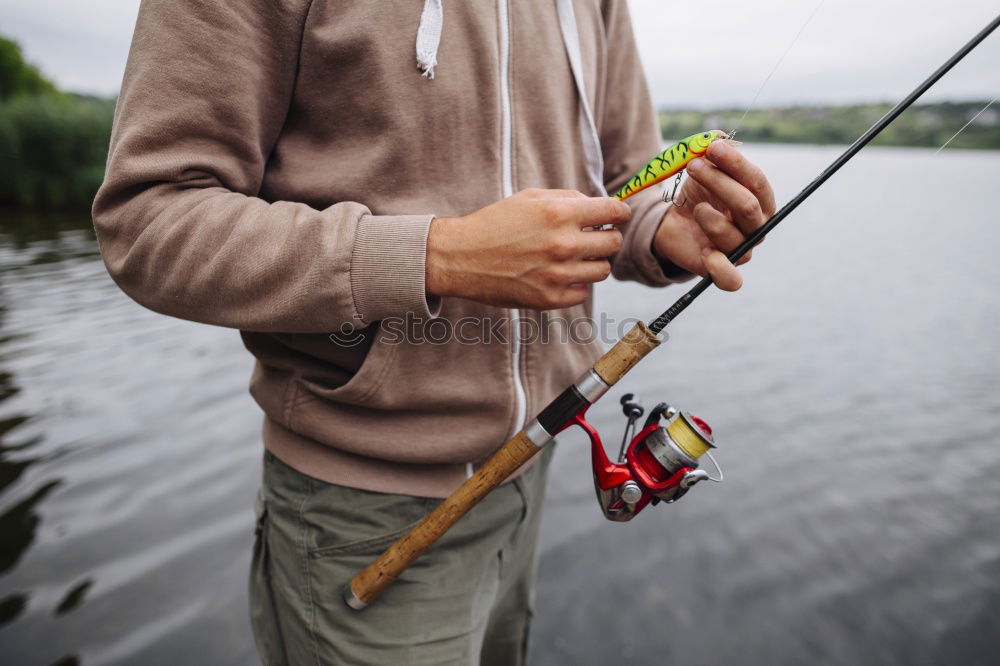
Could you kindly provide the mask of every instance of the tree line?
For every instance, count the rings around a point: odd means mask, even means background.
[[[723,109],[707,111],[679,110],[660,111],[661,130],[666,140],[674,140],[708,129],[730,130],[739,125],[737,138],[746,142],[796,143],[813,144],[850,144],[883,116],[893,106],[887,103],[843,106],[798,106],[751,110],[742,121],[744,109]],[[906,111],[873,141],[873,145],[939,148],[988,105],[988,100],[960,102],[947,102],[917,105]],[[949,149],[1000,149],[1000,108],[994,106],[988,109],[948,144]]]
[[[0,208],[39,211],[54,210],[87,211],[103,177],[113,117],[115,101],[61,91],[23,56],[18,43],[0,36]],[[753,110],[741,121],[738,139],[749,142],[848,144],[891,108],[887,103],[849,106],[803,106]],[[986,101],[929,104],[911,108],[875,141],[881,145],[939,147],[986,105]],[[660,125],[665,140],[671,141],[708,129],[732,129],[743,114],[742,108],[705,111],[678,109],[660,111]],[[957,137],[948,147],[1000,149],[1000,109],[990,108]]]
[[[27,210],[87,210],[103,178],[115,101],[62,92],[33,66],[25,61],[18,43],[0,36],[0,175],[0,207]]]

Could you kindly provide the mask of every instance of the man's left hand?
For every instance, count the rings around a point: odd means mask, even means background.
[[[746,159],[738,150],[722,141],[715,141],[710,146],[705,157],[693,160],[687,167],[689,177],[677,198],[684,206],[671,206],[654,238],[654,249],[658,256],[686,270],[702,276],[710,275],[719,288],[733,292],[742,286],[742,276],[725,255],[740,245],[748,235],[763,225],[775,212],[775,199],[769,181],[760,169]],[[752,255],[749,250],[736,264],[748,262]]]

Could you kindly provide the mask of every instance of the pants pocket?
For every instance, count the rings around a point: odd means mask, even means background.
[[[272,585],[270,548],[268,542],[268,515],[263,488],[258,493],[255,505],[255,518],[254,540],[249,580],[249,607],[251,624],[257,649],[264,666],[286,666],[287,662]]]
[[[382,535],[359,539],[341,544],[316,548],[310,551],[309,556],[314,559],[345,554],[377,554],[403,536],[421,521],[417,520],[399,529]]]
[[[404,495],[381,493],[343,487],[313,480],[313,493],[303,509],[302,518],[310,533],[307,539],[309,555],[312,559],[349,554],[376,554],[402,536],[425,517],[439,500]]]

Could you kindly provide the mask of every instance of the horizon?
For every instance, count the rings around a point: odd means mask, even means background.
[[[630,0],[629,5],[638,48],[654,105],[659,110],[864,105],[899,99],[994,17],[997,10],[994,0],[954,0],[946,5],[929,3],[916,11],[900,0],[757,0],[753,3],[734,3],[729,0],[701,0],[697,3],[665,3],[660,0]],[[2,34],[21,44],[25,58],[63,90],[105,98],[117,96],[140,0],[92,0],[84,5],[66,0],[37,0],[7,8]],[[992,100],[1000,91],[1000,36],[993,35],[923,98],[929,102]],[[708,25],[706,17],[725,17]],[[680,24],[682,30],[666,30]]]
[[[748,111],[751,113],[772,110],[787,110],[805,108],[838,108],[872,106],[894,106],[899,100],[887,99],[852,102],[797,101],[793,100],[764,105],[758,104]],[[926,101],[922,98],[913,103],[913,107],[947,105],[995,105],[999,102],[997,98],[978,97],[980,98],[952,98],[934,99]],[[742,112],[748,110],[745,106],[726,105],[712,106],[655,106],[657,113],[682,112]],[[79,97],[107,101],[117,100],[117,94],[103,95],[60,88],[61,92]],[[47,76],[46,71],[41,71],[43,76]],[[5,36],[0,32],[0,37]]]

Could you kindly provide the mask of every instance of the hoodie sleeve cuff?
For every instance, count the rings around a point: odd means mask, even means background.
[[[644,192],[627,201],[633,208],[633,215],[625,230],[623,247],[613,263],[615,278],[622,280],[633,280],[649,286],[659,287],[690,279],[693,275],[670,262],[660,259],[654,251],[654,238],[670,206],[653,192],[648,194]]]
[[[681,268],[672,262],[668,260],[661,258],[656,251],[655,246],[655,236],[663,222],[664,217],[667,211],[665,210],[659,220],[655,225],[648,225],[652,228],[652,232],[648,234],[649,238],[648,250],[657,267],[649,266],[648,270],[658,280],[662,279],[667,284],[686,281],[694,277],[694,274]]]
[[[368,215],[359,220],[352,253],[350,276],[352,293],[357,312],[365,325],[391,317],[403,317],[409,314],[422,318],[435,318],[440,310],[440,298],[428,296],[425,290],[426,240],[433,215],[414,215],[380,216]]]
[[[669,203],[661,206],[653,206],[646,212],[637,228],[634,240],[635,248],[633,259],[642,281],[653,286],[662,286],[689,279],[692,274],[678,267],[671,262],[660,258],[655,251],[654,243],[656,234],[659,229],[668,210]]]

